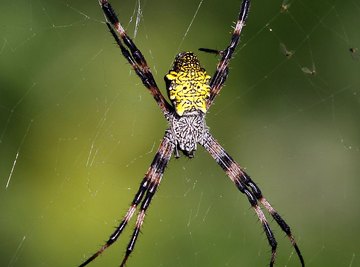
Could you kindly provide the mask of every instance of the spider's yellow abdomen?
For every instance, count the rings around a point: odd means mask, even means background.
[[[204,114],[207,111],[206,102],[210,95],[210,88],[209,83],[211,78],[201,66],[197,57],[191,52],[185,52],[177,55],[174,62],[173,67],[165,77],[167,84],[168,94],[170,99],[174,105],[176,112],[180,117],[185,113],[183,112],[201,110]]]

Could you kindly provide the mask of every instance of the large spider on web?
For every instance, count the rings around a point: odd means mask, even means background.
[[[265,198],[259,188],[245,171],[231,157],[210,133],[205,121],[205,115],[223,86],[228,74],[228,66],[237,45],[249,11],[250,0],[243,0],[234,30],[228,47],[220,51],[211,49],[199,48],[203,51],[217,54],[221,57],[213,77],[209,76],[201,66],[199,60],[193,52],[183,52],[178,54],[175,59],[171,70],[165,76],[166,87],[171,104],[166,100],[160,91],[142,53],[127,34],[117,18],[114,10],[107,0],[98,0],[106,18],[106,24],[118,45],[122,54],[131,66],[146,88],[150,91],[161,110],[169,125],[162,140],[159,148],[127,212],[118,226],[104,245],[95,253],[79,266],[84,266],[91,262],[116,241],[140,205],[136,224],[125,254],[120,266],[124,266],[133,251],[145,217],[146,212],[155,194],[163,176],[164,171],[173,153],[177,159],[181,152],[187,157],[192,158],[199,144],[205,148],[225,172],[241,193],[245,195],[262,225],[271,249],[270,267],[274,265],[277,245],[276,239],[260,206],[261,204],[271,215],[290,240],[298,256],[302,266],[305,266],[303,257],[288,225],[284,220]]]

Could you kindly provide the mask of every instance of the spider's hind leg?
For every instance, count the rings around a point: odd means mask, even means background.
[[[204,52],[218,55],[222,56],[223,54],[223,50],[212,49],[208,48],[200,48],[197,50]]]

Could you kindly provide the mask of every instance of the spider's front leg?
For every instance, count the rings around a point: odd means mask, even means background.
[[[262,210],[259,205],[260,202],[274,219],[280,227],[286,234],[290,240],[297,254],[301,264],[304,267],[305,265],[303,257],[288,224],[285,221],[263,196],[261,191],[259,188],[250,177],[231,157],[209,132],[207,132],[202,143],[204,147],[211,155],[226,173],[239,190],[240,191],[247,196],[249,202],[256,213],[262,225],[270,246],[272,249],[272,254],[270,262],[270,267],[274,265],[276,254],[277,243],[274,235]]]
[[[124,266],[128,258],[134,249],[135,244],[145,217],[145,213],[148,208],[155,193],[161,181],[162,176],[174,150],[174,145],[171,134],[170,135],[167,131],[162,141],[158,150],[133,200],[128,211],[121,221],[119,225],[111,235],[107,242],[95,253],[82,263],[79,267],[85,266],[91,262],[116,241],[123,231],[139,205],[141,204],[134,230],[129,243],[123,260],[120,266]]]

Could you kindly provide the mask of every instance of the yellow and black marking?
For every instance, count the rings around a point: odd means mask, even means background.
[[[209,83],[211,78],[201,66],[197,57],[191,52],[185,52],[177,55],[174,62],[173,67],[165,77],[165,80],[167,84],[168,93],[169,97],[173,104],[178,115],[182,116],[185,112],[189,112],[199,110],[206,114],[207,108],[207,100],[210,96],[210,88]]]

